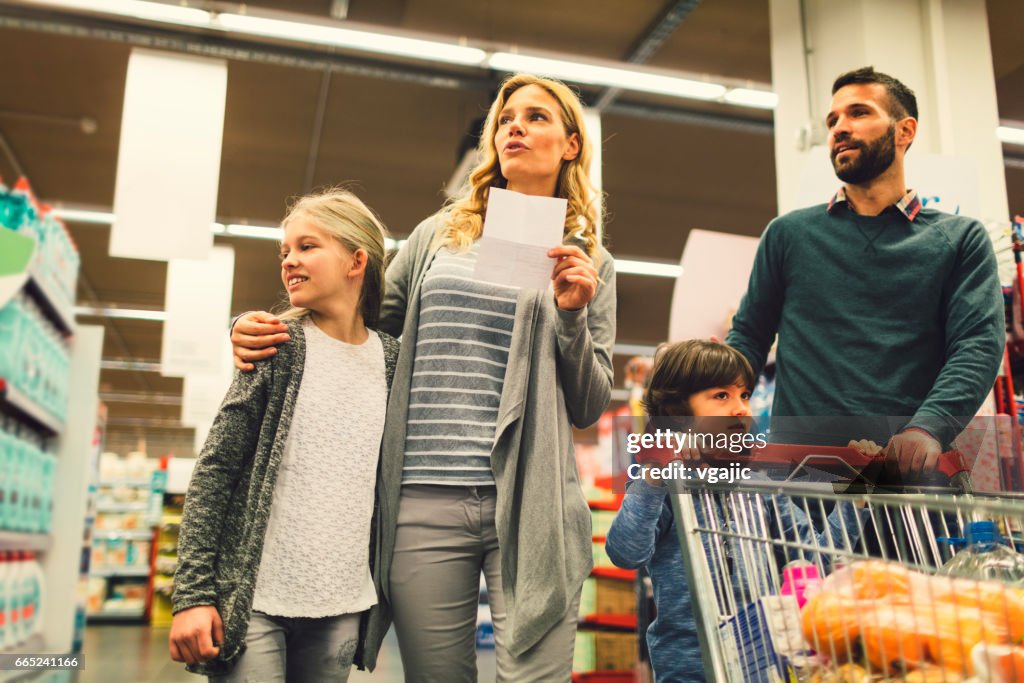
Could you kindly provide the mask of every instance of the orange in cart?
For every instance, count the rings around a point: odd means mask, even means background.
[[[1000,655],[996,658],[995,669],[1000,677],[1005,681],[1024,682],[1024,649],[1017,647],[1008,652]]]
[[[851,565],[853,593],[854,597],[861,600],[885,597],[892,599],[905,598],[909,600],[911,594],[912,582],[911,572],[906,568],[898,564],[877,560],[869,560]]]
[[[857,601],[835,593],[822,592],[810,597],[801,611],[801,625],[803,634],[808,643],[818,652],[829,656],[837,662],[845,662],[852,658],[852,652],[859,639],[860,631],[857,614]]]
[[[865,655],[873,670],[889,676],[920,667],[928,662],[925,641],[915,631],[914,615],[910,610],[880,609],[871,616],[871,620],[862,626],[861,633]]]

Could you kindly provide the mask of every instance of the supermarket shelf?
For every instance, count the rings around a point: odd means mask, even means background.
[[[105,609],[99,612],[86,614],[87,620],[91,622],[104,621],[135,620],[143,619],[145,616],[145,608],[134,608],[132,609]]]
[[[132,529],[128,530],[94,530],[93,535],[93,539],[116,539],[139,540],[151,540],[153,536],[153,531],[144,529]]]
[[[591,571],[591,576],[599,578],[604,578],[621,580],[626,581],[634,581],[636,578],[636,571],[609,567],[596,567]]]
[[[147,566],[142,567],[108,567],[94,568],[90,569],[90,577],[97,577],[108,578],[115,577],[132,577],[145,578],[149,576],[151,569]]]
[[[33,298],[47,318],[65,335],[70,335],[74,332],[73,324],[74,318],[72,308],[67,304],[61,302],[43,283],[36,273],[37,268],[34,266],[29,268],[29,277],[25,289]]]
[[[613,498],[598,500],[588,500],[588,505],[591,510],[599,510],[616,512],[620,509],[622,502],[623,494],[615,494]]]
[[[121,503],[98,505],[96,509],[96,513],[113,513],[136,512],[146,512],[150,509],[148,503],[142,502],[134,503]]]
[[[592,614],[580,618],[579,623],[579,627],[589,626],[618,628],[635,631],[637,627],[637,616],[634,614]]]
[[[53,539],[47,534],[41,534],[10,531],[0,531],[0,550],[18,550],[45,551],[49,549]]]
[[[0,377],[0,412],[7,412],[29,422],[46,436],[55,436],[63,430],[62,422],[34,402],[26,395],[4,379]]]
[[[97,487],[114,487],[137,488],[151,488],[151,480],[136,480],[122,479],[120,480],[109,480],[97,482]]]

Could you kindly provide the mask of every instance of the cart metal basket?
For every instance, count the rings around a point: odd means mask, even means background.
[[[949,488],[925,489],[912,493],[836,493],[837,485],[765,480],[713,485],[698,480],[680,481],[672,498],[708,680],[724,683],[791,681],[827,682],[854,681],[963,681],[1024,682],[1024,590],[995,580],[950,579],[937,574],[957,550],[952,542],[969,521],[994,520],[1011,546],[1024,538],[1024,497],[1010,496],[999,499],[952,493]],[[782,590],[788,574],[799,577],[796,591]],[[965,477],[950,479],[969,486]],[[946,466],[954,476],[961,468]]]

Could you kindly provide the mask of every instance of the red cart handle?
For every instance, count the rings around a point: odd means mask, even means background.
[[[772,443],[762,447],[751,449],[749,454],[740,455],[722,451],[702,455],[701,460],[708,463],[733,462],[740,461],[746,464],[768,466],[808,466],[831,472],[849,473],[851,468],[859,472],[870,466],[882,463],[885,459],[884,453],[869,455],[856,448],[848,447],[783,444]],[[969,473],[970,469],[963,454],[955,449],[940,454],[936,470],[948,477],[963,473]],[[640,462],[664,465],[680,458],[671,448],[646,448],[636,457]]]
[[[778,444],[772,443],[760,448],[752,449],[749,456],[745,457],[743,461],[766,465],[798,465],[813,466],[820,469],[831,470],[836,464],[843,463],[857,470],[882,462],[885,458],[884,453],[870,455],[852,447],[839,447]],[[935,470],[949,477],[961,473],[969,473],[970,469],[963,454],[955,449],[941,454]],[[727,455],[714,458],[715,460],[734,459]]]

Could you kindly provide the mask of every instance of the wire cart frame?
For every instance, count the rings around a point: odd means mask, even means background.
[[[997,498],[951,494],[949,489],[924,489],[917,493],[838,494],[831,485],[764,480],[712,485],[696,481],[678,481],[672,499],[707,679],[722,683],[758,681],[864,682],[885,681],[1024,681],[1024,590],[998,581],[953,579],[937,575],[956,550],[947,540],[958,537],[968,521],[994,520],[1011,545],[1024,539],[1024,496],[1007,494]],[[819,594],[801,606],[797,597],[780,595],[787,562],[814,567],[823,581],[806,590]],[[816,521],[821,532],[809,532],[793,522],[797,518]],[[840,524],[823,523],[837,512]]]

